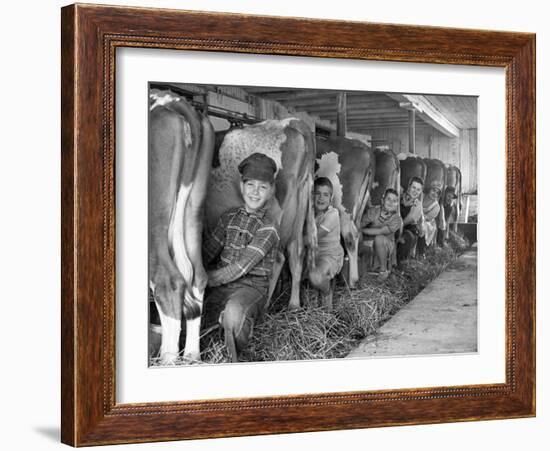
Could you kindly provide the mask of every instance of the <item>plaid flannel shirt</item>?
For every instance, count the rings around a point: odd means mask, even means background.
[[[369,226],[375,228],[387,227],[390,233],[383,234],[393,241],[395,232],[401,229],[403,221],[400,215],[397,211],[392,214],[389,214],[382,209],[382,206],[378,205],[379,206],[370,207],[363,218],[362,223],[362,227]]]
[[[221,251],[220,264],[217,269],[209,273],[211,279],[210,286],[223,285],[238,279],[248,274],[267,277],[271,274],[280,239],[277,226],[264,208],[249,214],[243,206],[227,210],[220,218],[213,232],[205,241],[203,245],[203,256],[207,265],[213,261]]]

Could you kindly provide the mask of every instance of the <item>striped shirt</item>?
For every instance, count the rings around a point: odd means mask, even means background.
[[[248,274],[256,276],[270,277],[280,241],[277,225],[264,208],[249,214],[244,207],[231,208],[221,216],[213,232],[205,241],[203,245],[203,254],[205,262],[208,266],[221,252],[218,268],[208,274],[213,281],[209,282],[210,286],[223,285],[236,280]]]

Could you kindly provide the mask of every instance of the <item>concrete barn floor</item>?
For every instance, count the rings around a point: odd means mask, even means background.
[[[477,245],[473,247],[448,266],[439,277],[434,280],[409,303],[384,324],[374,336],[368,337],[346,357],[401,356],[477,352]]]

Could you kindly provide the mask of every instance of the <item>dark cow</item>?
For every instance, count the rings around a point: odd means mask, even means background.
[[[212,230],[222,213],[243,203],[239,186],[240,176],[237,165],[253,152],[261,152],[272,158],[277,163],[276,192],[268,207],[271,214],[279,223],[280,239],[280,251],[272,272],[268,297],[271,297],[285,260],[284,250],[287,254],[292,278],[292,288],[289,309],[300,308],[300,283],[302,274],[305,246],[313,253],[317,242],[312,200],[314,157],[315,153],[313,136],[311,131],[304,122],[295,118],[289,118],[282,120],[269,120],[256,124],[227,131],[216,154],[210,176],[210,181],[206,205],[206,213],[209,229]],[[304,227],[306,231],[305,235],[309,242],[304,244]]]
[[[400,182],[403,193],[407,190],[409,182],[412,177],[418,177],[425,181],[426,177],[427,170],[426,163],[423,158],[413,154],[400,154],[398,157],[400,161]]]
[[[454,191],[457,198],[453,200],[449,199],[443,199],[443,203],[446,212],[445,217],[446,219],[445,238],[448,239],[449,235],[450,224],[453,223],[453,230],[456,234],[458,226],[458,220],[460,216],[462,204],[462,177],[460,169],[453,165],[448,165],[446,168],[446,187],[450,188],[454,188]]]
[[[370,199],[370,205],[380,205],[385,192],[388,188],[392,188],[399,192],[400,176],[400,162],[393,152],[389,150],[376,149],[374,152],[375,156],[375,167],[376,167],[374,179],[371,190]]]
[[[178,344],[181,330],[182,312],[186,319],[186,337],[184,357],[194,360],[200,360],[199,334],[203,295],[207,280],[201,255],[204,202],[214,146],[214,133],[208,117],[202,117],[183,99],[170,92],[153,90],[150,95],[149,140],[149,170],[148,174],[149,188],[148,210],[149,232],[149,283],[160,318],[162,330],[162,340],[160,349],[161,361],[165,364],[173,362],[179,353]]]
[[[340,216],[341,233],[348,258],[348,270],[347,279],[351,288],[355,287],[359,279],[358,264],[358,256],[361,220],[370,195],[370,189],[374,179],[375,169],[374,151],[361,141],[339,137],[334,137],[327,140],[318,139],[316,152],[318,168],[315,175],[319,177],[326,177],[330,179],[334,188],[333,199],[333,206],[339,210]]]

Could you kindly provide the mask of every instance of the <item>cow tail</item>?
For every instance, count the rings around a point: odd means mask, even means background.
[[[307,209],[305,221],[306,244],[307,248],[307,268],[315,268],[316,253],[318,245],[317,228],[315,221],[313,193],[313,172],[308,170],[308,175],[304,187],[307,191]]]
[[[372,165],[367,171],[361,184],[360,189],[358,194],[361,201],[358,209],[354,212],[354,216],[352,220],[355,224],[358,230],[360,229],[361,222],[363,214],[369,200],[370,196],[370,187],[373,176]],[[371,162],[372,160],[372,153],[371,155]]]
[[[177,112],[183,116],[190,126],[191,146],[186,156],[183,166],[180,183],[187,186],[191,185],[196,168],[200,146],[202,139],[202,131],[201,122],[197,112],[195,110],[188,102],[181,98],[179,101],[172,102],[171,107]]]
[[[196,167],[202,138],[201,125],[198,115],[192,106],[181,97],[180,100],[172,102],[170,106],[175,111],[184,117],[189,125],[191,142],[189,148],[181,151],[184,152],[182,168],[179,175],[179,180],[177,186],[177,192],[175,206],[170,223],[174,225],[175,230],[172,234],[172,242],[180,238],[183,241],[182,246],[187,247],[184,238],[183,224],[185,208],[189,199],[192,187],[193,176],[196,171]],[[186,251],[181,249],[173,249],[176,264],[184,280],[186,287],[183,302],[183,310],[185,317],[189,319],[194,318],[200,315],[201,307],[200,300],[196,299],[196,295],[192,291],[194,275],[194,271],[193,266]],[[182,136],[183,144],[187,147],[186,136]]]
[[[445,193],[447,186],[447,170],[444,165],[443,175],[444,173],[443,180],[443,184],[442,189],[440,193],[439,202],[440,209],[438,214],[436,218],[437,228],[444,230],[447,226],[447,222],[445,218],[444,206],[445,198]],[[440,232],[436,231],[436,234]],[[437,235],[436,238],[437,240]]]
[[[306,179],[304,185],[307,195],[307,209],[305,221],[305,228],[307,240],[307,262],[309,268],[315,268],[316,255],[318,246],[317,228],[315,220],[313,192],[314,184],[314,171],[316,152],[316,144],[312,132],[306,124],[299,120],[300,128],[305,140],[307,149],[306,160],[308,165],[306,173]]]
[[[395,163],[396,167],[395,174],[395,178],[393,187],[398,194],[398,209],[401,204],[401,170],[400,161],[396,155],[391,151],[394,158]],[[403,226],[402,221],[400,228],[396,233],[396,238],[399,239],[403,232]]]
[[[307,248],[307,263],[309,268],[315,268],[315,260],[318,244],[317,233],[317,229],[315,221],[313,194],[313,179],[316,150],[314,137],[312,131],[306,123],[299,119],[295,119],[288,124],[303,136],[306,150],[304,155],[305,165],[304,177],[299,182],[299,186],[306,190],[307,196],[305,196],[307,200],[304,229],[305,233],[305,244]]]
[[[457,186],[458,184],[457,193],[457,217],[455,222],[458,223],[461,212],[463,208],[462,203],[462,175],[460,170],[457,166],[458,181]],[[468,222],[467,218],[465,218],[465,222]]]
[[[215,134],[211,123],[207,116],[202,113],[201,118],[202,138],[199,152],[201,157],[198,160],[197,170],[195,174],[195,180],[193,184],[192,200],[197,197],[198,202],[195,206],[198,210],[201,235],[204,222],[203,206],[207,188],[215,142]],[[186,295],[184,301],[184,313],[186,318],[195,318],[200,316],[204,291],[207,282],[207,278],[202,261],[202,254],[199,247],[198,253],[193,257],[196,263],[196,270],[193,275],[193,281],[186,291]],[[198,246],[195,242],[192,246]]]

